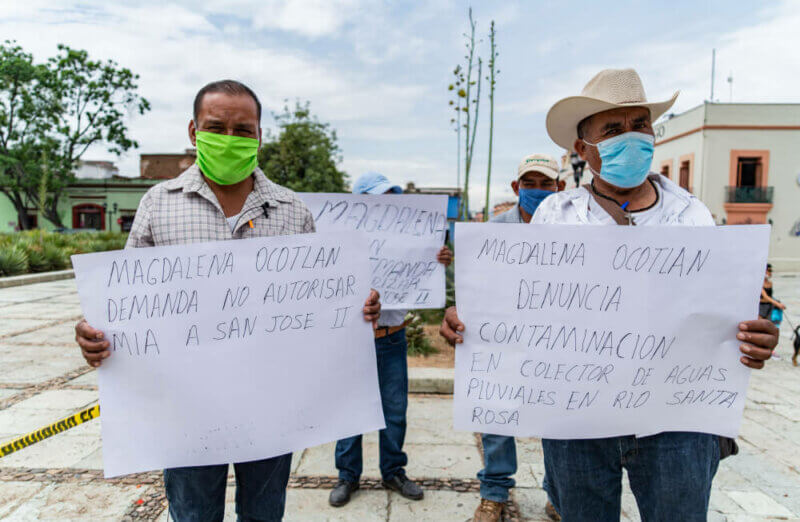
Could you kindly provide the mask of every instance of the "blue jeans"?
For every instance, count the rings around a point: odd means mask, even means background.
[[[622,468],[627,470],[631,489],[635,497],[643,522],[666,521],[706,521],[711,487],[719,462],[719,444],[717,435],[680,432],[670,432],[642,438],[629,436],[600,439],[572,440],[543,439],[544,460],[548,481],[545,487],[552,502],[565,522],[600,521],[618,521],[620,516]]]
[[[222,522],[224,515],[226,485],[227,487],[228,464],[219,465],[164,469],[165,486],[171,520],[178,522]],[[239,522],[278,521],[283,519],[286,497],[286,491],[291,465],[291,453],[282,456],[256,461],[234,464],[236,481],[236,510]]]
[[[484,459],[484,468],[476,475],[480,481],[480,490],[481,498],[499,502],[506,502],[509,497],[509,489],[515,486],[515,481],[511,477],[517,470],[516,446],[514,437],[489,434],[481,434]]]
[[[408,403],[407,343],[404,329],[375,340],[380,391],[386,427],[379,432],[379,466],[383,480],[389,480],[398,474],[403,474],[408,460],[406,454],[402,451],[406,430],[406,415]],[[362,434],[337,441],[335,453],[335,461],[340,479],[350,482],[358,482],[363,470]]]

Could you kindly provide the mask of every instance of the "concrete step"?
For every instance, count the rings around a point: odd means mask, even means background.
[[[435,368],[413,367],[409,369],[409,393],[416,393],[445,394],[453,394],[454,369],[450,368]]]
[[[16,276],[0,277],[0,288],[7,288],[45,282],[74,278],[75,277],[73,268],[65,270],[29,274],[27,274]]]

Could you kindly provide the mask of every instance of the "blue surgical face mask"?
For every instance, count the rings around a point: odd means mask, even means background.
[[[520,207],[530,214],[533,215],[541,202],[547,197],[553,193],[552,191],[537,189],[519,189],[519,201]]]
[[[598,150],[602,163],[599,175],[603,180],[617,187],[624,188],[632,188],[641,185],[647,177],[652,162],[654,151],[654,136],[638,132],[626,132],[595,144],[584,141],[587,145],[595,146]]]

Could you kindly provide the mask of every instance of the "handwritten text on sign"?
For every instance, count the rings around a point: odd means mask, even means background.
[[[463,344],[456,350],[455,425],[457,429],[500,434],[564,439],[605,437],[634,434],[642,436],[665,431],[699,431],[735,437],[738,432],[750,371],[739,362],[738,322],[757,318],[757,304],[767,255],[769,226],[705,227],[630,227],[499,225],[456,224],[456,293],[459,316],[466,325]]]
[[[162,468],[227,463],[263,459],[383,427],[373,336],[360,311],[369,292],[369,264],[364,254],[368,242],[362,234],[310,234],[127,250],[73,257],[81,303],[88,323],[104,332],[111,345],[111,355],[99,370],[104,466],[107,477]]]
[[[299,195],[308,206],[313,214],[318,232],[339,231],[362,231],[368,234],[370,241],[369,253],[372,270],[371,286],[380,292],[383,310],[402,309],[439,308],[445,305],[445,282],[444,267],[436,261],[436,254],[444,243],[448,225],[446,216],[447,195],[383,195],[300,193]]]

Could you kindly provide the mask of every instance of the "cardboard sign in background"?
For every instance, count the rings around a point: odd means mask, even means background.
[[[297,193],[312,211],[318,232],[366,232],[370,239],[371,286],[380,292],[383,310],[439,308],[445,306],[445,273],[443,265],[436,261],[436,255],[444,243],[447,229],[447,195],[377,195],[322,193]]]

